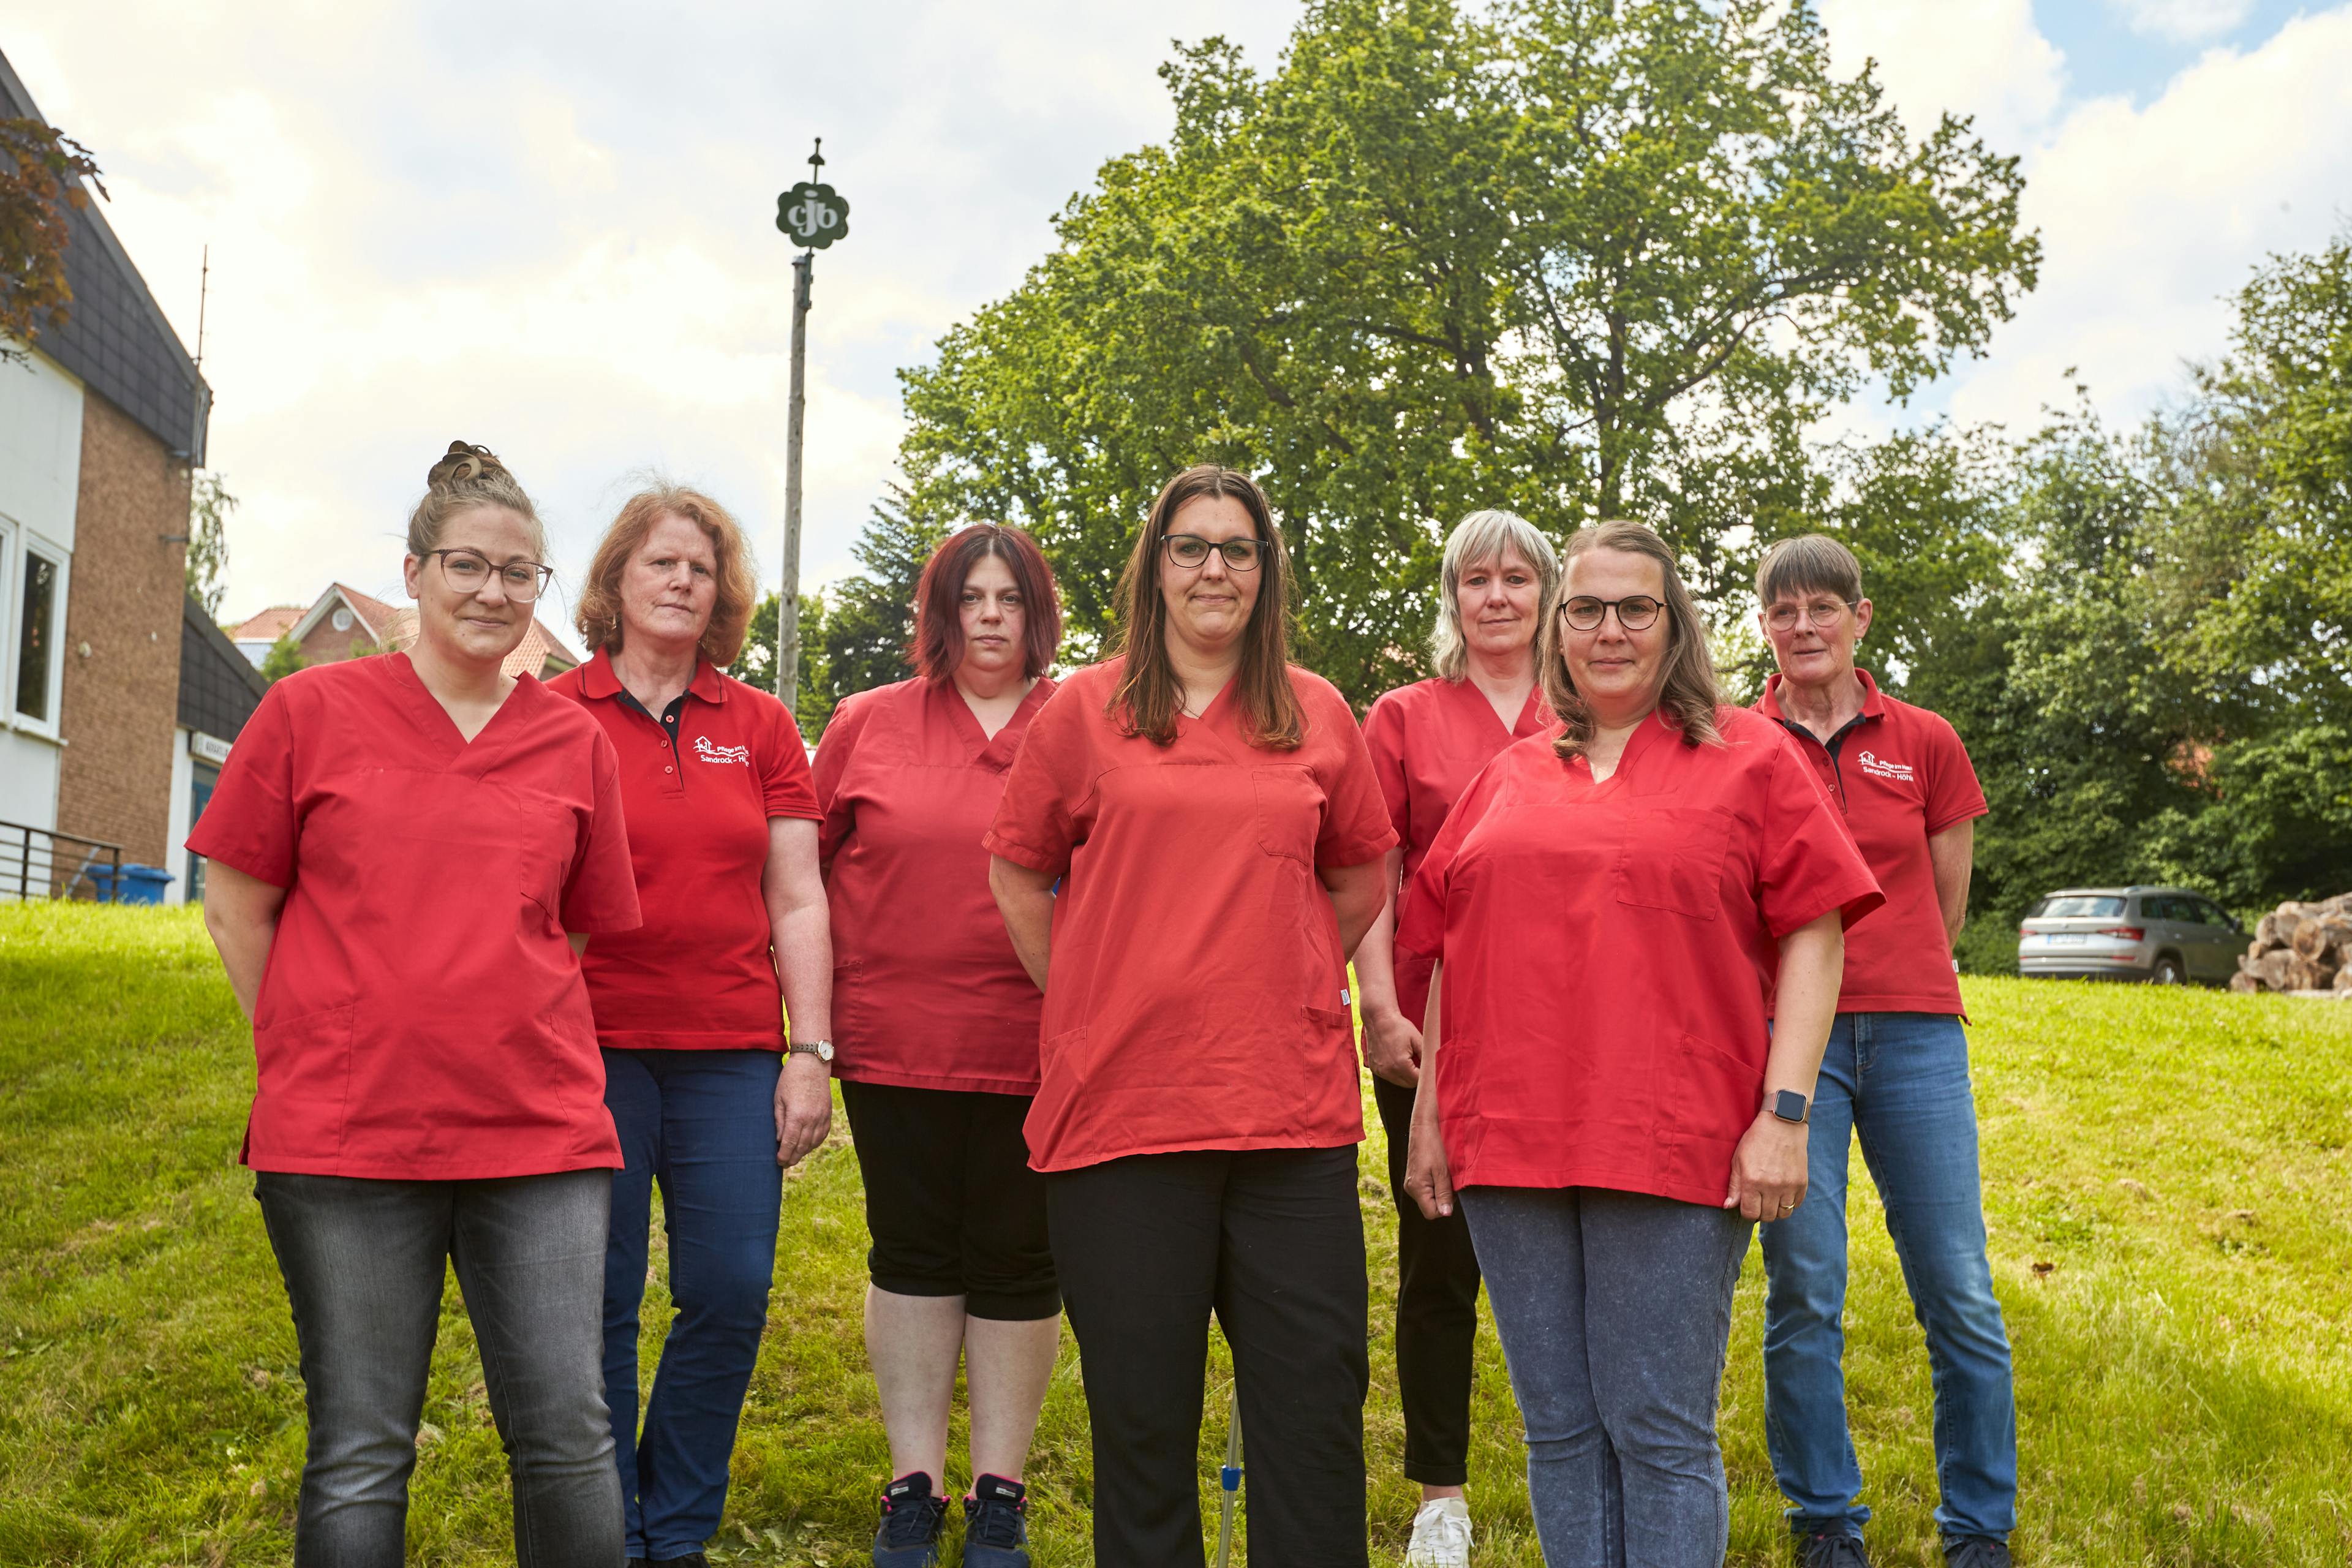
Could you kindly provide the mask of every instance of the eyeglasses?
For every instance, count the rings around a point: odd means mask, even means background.
[[[1570,627],[1579,631],[1597,630],[1608,612],[1614,610],[1622,628],[1628,631],[1643,630],[1655,621],[1663,606],[1661,600],[1646,595],[1633,595],[1609,602],[1587,595],[1567,599],[1560,606],[1560,613]]]
[[[465,595],[480,591],[494,573],[500,580],[506,597],[521,603],[536,600],[551,576],[552,568],[534,562],[516,561],[496,567],[479,552],[460,548],[435,550],[425,552],[428,557],[439,556],[445,578],[451,587]]]
[[[1202,567],[1213,549],[1221,553],[1227,567],[1236,571],[1256,571],[1273,542],[1269,540],[1241,538],[1214,542],[1189,534],[1171,533],[1162,537],[1170,559],[1177,565],[1190,569]]]
[[[1844,612],[1855,607],[1855,602],[1838,600],[1821,600],[1803,606],[1778,603],[1765,611],[1765,622],[1772,631],[1785,632],[1795,629],[1801,616],[1815,628],[1827,627],[1836,623]]]

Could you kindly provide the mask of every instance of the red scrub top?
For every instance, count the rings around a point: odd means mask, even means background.
[[[1391,690],[1376,700],[1362,723],[1366,741],[1391,821],[1403,847],[1399,919],[1413,877],[1456,800],[1486,763],[1515,740],[1544,731],[1554,721],[1538,683],[1530,691],[1513,727],[1507,731],[1491,703],[1472,681],[1433,679]],[[1425,1018],[1432,960],[1399,951],[1392,961],[1396,994],[1402,1015],[1418,1028]]]
[[[904,1087],[1027,1095],[1038,1089],[1038,1039],[1044,998],[1018,960],[989,886],[990,856],[982,844],[1004,793],[1007,772],[1055,683],[1040,679],[992,740],[952,685],[917,679],[853,695],[838,707],[818,749],[815,771],[833,930],[835,1078]]]
[[[1788,722],[1778,699],[1783,678],[1772,675],[1754,709],[1787,730],[1845,816],[1846,824],[1885,895],[1886,908],[1847,942],[1839,1012],[1915,1012],[1959,1016],[1963,1005],[1936,887],[1927,839],[1953,826],[1987,814],[1989,808],[1963,744],[1950,724],[1937,713],[1884,696],[1867,672],[1856,670],[1866,695],[1862,712],[1838,735],[1835,753],[1802,727]]]
[[[1187,1150],[1332,1147],[1362,1139],[1360,1086],[1335,914],[1315,872],[1373,861],[1396,843],[1362,739],[1345,700],[1321,678],[1293,667],[1288,675],[1307,719],[1305,742],[1292,752],[1252,747],[1244,737],[1231,684],[1166,747],[1124,734],[1104,708],[1124,661],[1117,658],[1073,673],[1034,719],[984,845],[994,855],[1064,879],[1054,915],[1051,971],[1044,1008],[1040,1089],[1024,1126],[1034,1168],[1052,1173],[1136,1154]]]
[[[548,689],[580,703],[596,720],[617,751],[643,925],[631,933],[590,944],[584,965],[600,1044],[618,1049],[784,1049],[782,994],[763,887],[772,818],[814,819],[818,815],[807,756],[793,715],[776,697],[726,676],[707,659],[698,659],[694,679],[668,714],[654,716],[626,694],[606,652],[600,649],[587,664],[556,677]]]
[[[258,1081],[242,1158],[254,1170],[386,1179],[469,1180],[621,1165],[586,988],[566,931],[607,939],[639,923],[614,747],[589,718],[526,676],[469,743],[398,652],[307,669],[275,683],[242,731],[187,848],[287,890],[255,1008]]]
[[[1808,764],[1774,723],[1727,707],[1716,716],[1727,745],[1690,747],[1657,715],[1636,729],[1612,776],[1597,784],[1584,758],[1559,759],[1547,736],[1515,742],[1474,781],[1421,867],[1399,943],[1445,961],[1436,1092],[1452,1178],[1457,1185],[1597,1186],[1720,1205],[1727,1188],[1733,1151],[1760,1110],[1779,939],[1833,909],[1850,924],[1883,901],[1875,882]]]

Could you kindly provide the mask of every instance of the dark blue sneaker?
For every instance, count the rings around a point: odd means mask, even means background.
[[[1800,1535],[1797,1540],[1799,1560],[1802,1568],[1871,1568],[1861,1536],[1836,1530],[1826,1530]]]
[[[872,1554],[873,1568],[933,1568],[938,1559],[938,1547],[946,1511],[946,1500],[933,1495],[931,1478],[926,1473],[915,1472],[893,1481],[882,1495],[882,1519],[875,1538]]]
[[[1031,1558],[1026,1549],[1024,1484],[992,1475],[978,1476],[972,1492],[963,1500],[967,1523],[962,1559],[963,1568],[1030,1568]]]
[[[1973,1535],[1947,1538],[1941,1542],[1947,1568],[2011,1568],[2011,1554],[2004,1540],[1993,1537]]]

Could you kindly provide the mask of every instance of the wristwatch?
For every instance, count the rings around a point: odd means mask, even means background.
[[[1785,1122],[1801,1125],[1806,1123],[1809,1118],[1809,1103],[1805,1096],[1790,1090],[1780,1090],[1775,1095],[1766,1107],[1773,1116]]]
[[[791,1043],[787,1055],[811,1055],[828,1065],[835,1059],[835,1047],[829,1039],[814,1041]]]

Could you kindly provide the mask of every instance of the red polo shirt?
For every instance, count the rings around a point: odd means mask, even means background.
[[[586,988],[566,931],[609,942],[639,922],[613,746],[593,722],[526,676],[469,743],[398,652],[305,669],[273,685],[243,731],[187,848],[286,890],[256,1006],[257,1085],[242,1158],[254,1170],[383,1179],[471,1180],[620,1165]]]
[[[1802,757],[1777,727],[1743,710],[1717,710],[1724,746],[1685,746],[1679,732],[1655,715],[1634,732],[1611,777],[1597,784],[1584,758],[1558,758],[1547,735],[1517,742],[1486,767],[1464,795],[1420,868],[1399,946],[1444,960],[1442,1027],[1435,1086],[1450,1172],[1456,1185],[1598,1186],[1717,1206],[1726,1196],[1733,1152],[1759,1112],[1769,1046],[1768,997],[1778,973],[1780,939],[1833,910],[1851,926],[1882,901],[1870,872]]]
[[[820,852],[826,867],[835,965],[833,1005],[838,1079],[898,1086],[1024,1095],[1036,1091],[1042,994],[1019,962],[989,886],[989,852],[981,846],[1004,793],[1006,775],[1031,724],[1055,685],[1040,679],[992,740],[952,686],[916,679],[845,698],[824,733],[815,762],[815,788],[824,810]]]
[[[1321,678],[1294,667],[1288,674],[1307,721],[1304,743],[1293,752],[1253,747],[1243,735],[1232,683],[1166,747],[1121,732],[1105,708],[1123,662],[1117,658],[1073,673],[1038,713],[1015,761],[985,847],[1008,860],[1065,879],[1055,909],[1037,1095],[1024,1126],[1034,1168],[1052,1173],[1137,1154],[1185,1150],[1332,1147],[1361,1141],[1360,1091],[1336,916],[1316,871],[1377,860],[1395,841],[1360,731],[1343,698]]]
[[[1789,721],[1777,699],[1783,678],[1772,675],[1754,710],[1780,722],[1844,814],[1845,822],[1886,897],[1886,908],[1848,942],[1839,1012],[1962,1013],[1962,1002],[1936,889],[1928,838],[1990,810],[1964,747],[1949,722],[1933,712],[1885,696],[1867,672],[1856,670],[1866,695],[1862,713],[1836,737],[1834,752],[1801,725]]]
[[[1471,681],[1433,679],[1383,693],[1366,715],[1362,727],[1375,773],[1403,851],[1398,917],[1401,921],[1415,872],[1439,834],[1455,801],[1488,761],[1516,740],[1540,732],[1554,721],[1538,685],[1530,691],[1513,727],[1507,729],[1484,694]],[[1426,956],[1399,952],[1393,958],[1395,989],[1402,1015],[1418,1028],[1425,1017],[1432,963]]]
[[[602,649],[587,664],[557,677],[548,688],[584,707],[616,748],[644,925],[627,935],[590,944],[584,966],[601,1045],[625,1049],[783,1049],[782,1001],[762,882],[770,850],[769,819],[818,817],[807,757],[793,716],[774,696],[727,677],[706,659],[698,660],[693,681],[667,715],[652,716],[627,695]]]

